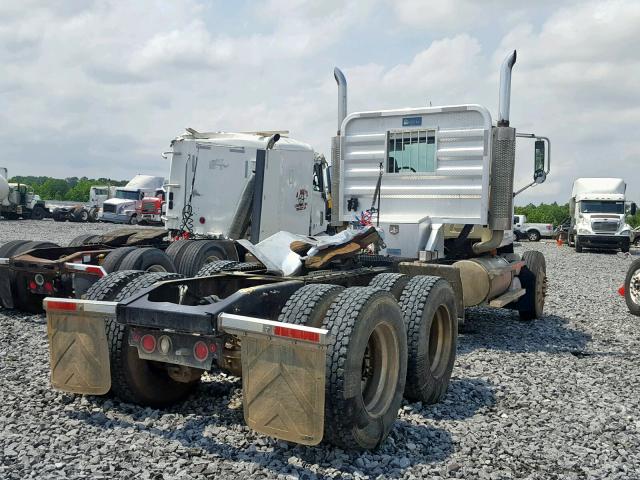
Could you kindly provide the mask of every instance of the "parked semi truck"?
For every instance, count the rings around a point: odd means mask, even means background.
[[[516,309],[524,320],[542,315],[546,285],[545,260],[540,252],[526,252],[522,258],[503,245],[504,232],[511,229],[516,132],[509,122],[510,83],[515,51],[503,62],[497,126],[484,106],[468,105],[360,112],[346,116],[346,80],[337,68],[335,73],[339,86],[339,132],[333,139],[330,219],[337,235],[318,237],[279,232],[265,238],[253,236],[265,233],[293,207],[297,212],[309,208],[310,192],[299,194],[292,206],[288,197],[265,188],[272,149],[274,134],[265,147],[246,157],[247,185],[253,184],[252,216],[246,226],[243,199],[239,195],[232,217],[240,230],[250,228],[253,242],[243,239],[232,242],[239,258],[208,263],[190,279],[166,272],[118,271],[98,280],[81,299],[46,299],[53,386],[64,391],[102,395],[110,391],[127,401],[156,406],[178,402],[193,391],[205,371],[216,369],[242,376],[245,418],[250,428],[278,438],[309,445],[325,441],[347,448],[373,449],[385,440],[395,421],[403,397],[434,404],[445,396],[455,359],[458,318],[464,318],[464,307],[478,305]],[[201,168],[225,170],[218,155],[200,156],[197,150],[207,150],[193,141],[197,160],[185,164],[185,181],[173,186],[173,212],[183,202],[175,226],[194,221],[207,226],[220,213],[214,211],[202,221],[194,214],[193,199],[205,189],[188,172]],[[218,154],[241,155],[254,146],[248,142],[243,150],[223,143]],[[297,183],[295,173],[279,167],[279,175],[291,188]],[[211,140],[211,150],[224,138]],[[363,254],[369,247],[379,254]],[[249,174],[255,157],[255,174]]]
[[[19,183],[8,183],[8,172],[6,168],[0,168],[0,215],[8,220],[16,220],[20,218],[27,219],[41,220],[50,213],[44,202],[38,195],[34,193],[33,189],[27,185]]]
[[[137,175],[123,187],[117,187],[113,197],[104,201],[102,207],[102,211],[98,219],[106,222],[132,224],[137,224],[139,219],[138,213],[141,208],[142,199],[146,197],[156,197],[163,194],[164,177],[145,175]]]
[[[238,254],[230,239],[251,238],[255,243],[281,230],[307,235],[319,233],[327,229],[330,200],[328,194],[327,165],[323,156],[316,154],[308,145],[286,137],[284,132],[222,133],[201,133],[190,129],[172,142],[170,179],[166,187],[166,230],[140,230],[129,227],[99,235],[80,235],[64,247],[48,242],[12,241],[0,248],[0,302],[7,308],[13,307],[34,312],[41,311],[44,296],[81,297],[98,278],[110,272],[133,267],[151,271],[176,272],[188,277],[196,274],[205,263],[226,259],[238,261]],[[142,191],[132,188],[118,188],[114,198],[105,201],[105,205],[119,205],[114,216],[129,216],[132,203],[139,203],[136,220],[149,223],[157,220],[162,209],[162,201],[156,197],[144,197],[139,201],[120,198],[130,195],[138,199]]]
[[[624,252],[628,252],[630,247],[631,227],[625,222],[626,208],[625,198],[626,184],[622,178],[579,178],[574,181],[571,198],[569,204],[571,219],[571,225],[569,235],[569,245],[575,247],[576,252],[581,252],[586,248],[611,249],[619,249]],[[635,213],[636,205],[631,204],[632,214]]]

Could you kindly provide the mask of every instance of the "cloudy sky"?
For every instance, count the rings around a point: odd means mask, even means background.
[[[1,165],[9,167],[10,174],[128,178],[137,173],[166,174],[169,165],[159,155],[186,126],[202,131],[284,129],[326,155],[336,127],[336,88],[331,71],[336,64],[344,70],[349,83],[349,111],[469,103],[483,103],[496,118],[499,64],[510,50],[518,50],[512,90],[512,123],[519,131],[551,136],[553,149],[552,173],[547,183],[525,193],[515,202],[567,201],[573,179],[578,176],[620,176],[627,180],[631,197],[640,202],[640,83],[640,1],[574,1],[372,0],[368,1],[308,0],[202,1],[137,0],[133,1],[89,0],[47,1],[0,1],[0,117]],[[532,174],[533,144],[519,147],[517,184],[525,184]]]

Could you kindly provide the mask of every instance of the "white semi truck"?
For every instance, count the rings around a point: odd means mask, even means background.
[[[569,236],[569,245],[575,247],[576,252],[581,252],[586,248],[609,249],[619,249],[624,252],[629,252],[631,228],[625,221],[626,209],[626,184],[622,178],[579,178],[574,181],[571,197],[569,204],[571,220]],[[631,203],[631,214],[635,213],[636,205]]]
[[[141,202],[144,197],[153,197],[163,191],[164,177],[147,175],[137,175],[123,187],[117,187],[113,197],[104,201],[102,205],[102,211],[99,215],[99,220],[107,222],[117,223],[138,224],[138,213],[141,207]]]
[[[46,298],[52,372],[50,381],[59,390],[96,395],[112,392],[126,401],[158,406],[179,402],[193,391],[205,371],[220,370],[242,376],[245,420],[251,428],[271,436],[307,445],[327,441],[347,449],[377,448],[392,430],[403,397],[432,404],[445,397],[455,360],[458,318],[464,317],[465,307],[478,305],[516,310],[525,321],[541,316],[546,292],[545,260],[540,252],[527,252],[521,257],[504,244],[504,234],[511,229],[516,132],[509,122],[510,79],[516,56],[514,51],[503,63],[497,125],[486,108],[475,104],[361,112],[346,116],[346,81],[338,69],[335,73],[340,87],[339,130],[333,141],[331,222],[339,234],[322,238],[280,232],[263,239],[281,214],[309,210],[311,195],[280,156],[291,150],[292,158],[312,155],[309,148],[284,142],[279,153],[276,134],[236,145],[219,135],[194,136],[172,151],[186,156],[183,179],[168,187],[177,231],[189,230],[190,224],[213,225],[221,214],[241,233],[250,229],[251,240],[233,241],[239,258],[211,262],[189,278],[164,271],[117,271],[96,282],[82,299]],[[193,199],[212,190],[189,172],[231,169],[224,157],[236,154],[259,216],[246,216],[247,205],[237,193],[235,209],[200,211]],[[266,180],[277,175],[294,196],[268,189]],[[187,245],[184,258],[197,254],[199,241]],[[363,254],[363,248],[373,244],[382,255]],[[328,206],[316,216],[319,223],[327,219]],[[304,224],[303,229],[312,231],[314,216]],[[224,186],[212,194],[227,195]]]

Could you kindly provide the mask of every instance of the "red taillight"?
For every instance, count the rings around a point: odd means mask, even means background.
[[[44,290],[48,293],[53,293],[53,286],[51,282],[45,282],[44,285]]]
[[[276,326],[273,330],[274,335],[284,337],[308,341],[316,343],[320,342],[320,333],[289,328],[280,326]]]
[[[212,354],[216,352],[217,351],[217,347],[216,344],[213,343],[209,345],[209,350]]]
[[[48,301],[46,305],[48,310],[56,310],[73,311],[77,311],[78,304],[74,302],[56,301]]]
[[[37,285],[35,281],[31,280],[29,283],[29,286],[30,290],[35,290],[37,289]]]
[[[193,352],[195,359],[201,362],[205,361],[207,359],[209,352],[209,350],[206,344],[202,341],[199,341],[194,344]]]
[[[156,340],[154,336],[147,334],[142,337],[140,344],[144,352],[149,353],[151,353],[155,350],[156,346]]]
[[[625,295],[625,287],[623,284],[618,290],[619,295],[624,297]]]
[[[200,217],[199,220],[200,224],[204,224],[206,220],[205,221],[205,217]]]
[[[90,274],[94,274],[100,276],[100,277],[104,276],[104,271],[101,267],[97,266],[87,266],[85,271]]]

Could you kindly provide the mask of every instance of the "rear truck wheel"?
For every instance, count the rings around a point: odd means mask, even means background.
[[[71,240],[68,245],[70,247],[75,247],[87,245],[92,243],[92,240],[98,237],[98,235],[92,234],[84,234],[76,237]]]
[[[516,304],[521,320],[532,320],[540,317],[543,313],[547,288],[546,265],[546,261],[544,256],[541,252],[533,251],[528,251],[523,254],[522,258],[526,265],[522,268],[518,277],[522,286],[527,292],[521,297]]]
[[[78,213],[77,217],[77,221],[85,223],[89,221],[89,212],[85,209],[84,208]]]
[[[44,219],[46,215],[46,211],[45,210],[42,206],[38,205],[36,205],[32,210],[30,219],[35,220],[40,220]]]
[[[94,223],[98,221],[99,209],[94,207],[89,210],[88,219],[88,220],[90,223]]]
[[[187,246],[194,242],[192,240],[181,239],[181,240],[174,241],[166,248],[165,252],[172,260],[178,270],[183,256]]]
[[[2,216],[7,220],[17,220],[19,219],[19,215],[15,213],[11,212],[7,212],[2,214]]]
[[[191,242],[185,249],[180,260],[180,264],[176,266],[178,272],[188,278],[195,277],[202,267],[207,264],[215,261],[229,259],[222,246],[215,240],[201,240]]]
[[[527,236],[528,240],[533,242],[537,242],[540,240],[541,236],[541,234],[536,230],[532,230],[528,232],[527,231]]]
[[[582,243],[579,236],[576,235],[574,240],[574,244],[576,253],[581,253],[583,252],[583,248]]]
[[[23,245],[31,242],[27,240],[14,240],[6,243],[0,246],[0,258],[8,258],[12,257],[17,250]]]
[[[408,354],[407,379],[404,394],[408,400],[432,404],[441,401],[447,392],[456,356],[457,340],[457,312],[455,295],[451,286],[447,280],[436,276],[414,276],[408,283],[401,297],[400,304],[407,332]]]
[[[343,290],[328,309],[322,325],[333,339],[328,346],[325,394],[325,412],[324,435],[325,441],[346,449],[371,449],[381,444],[389,434],[398,415],[406,380],[407,351],[406,334],[400,309],[397,302],[390,293],[369,287],[355,287]]]
[[[12,281],[12,290],[14,294],[15,305],[17,309],[30,313],[40,313],[43,311],[42,302],[46,295],[36,294],[32,293],[29,288],[29,283],[34,277],[23,273],[16,273]],[[21,245],[12,253],[15,256],[33,249],[42,248],[50,248],[59,247],[55,243],[43,241],[31,241]]]
[[[196,275],[196,277],[204,277],[213,275],[225,270],[233,270],[235,266],[239,264],[239,262],[231,260],[220,260],[212,262],[205,265],[200,269]]]
[[[119,267],[120,270],[143,270],[149,272],[176,272],[176,268],[170,258],[160,249],[152,247],[147,247],[143,248],[136,248],[125,256]]]
[[[137,225],[138,223],[138,219],[137,214],[134,214],[130,216],[128,220],[128,224],[133,225]]]
[[[625,301],[629,310],[633,315],[640,316],[640,259],[636,259],[631,264],[627,272],[624,284],[625,295]]]
[[[105,258],[101,266],[108,273],[114,272],[120,270],[120,266],[125,257],[130,253],[136,250],[138,247],[119,247],[108,253]]]
[[[404,290],[410,279],[408,275],[397,273],[381,273],[374,277],[369,284],[369,286],[381,289],[389,292],[399,301]]]
[[[105,324],[110,356],[111,378],[111,392],[123,401],[156,407],[168,406],[182,400],[189,395],[198,384],[200,375],[192,375],[192,381],[187,383],[174,380],[166,367],[158,363],[142,360],[138,357],[137,348],[128,346],[129,328],[125,325],[120,324],[114,319],[108,319]],[[85,297],[92,300],[121,301],[142,289],[147,288],[160,281],[181,278],[180,274],[161,272],[147,273],[140,271],[119,271],[103,277],[90,288]]]
[[[56,222],[64,222],[65,220],[60,213],[54,212],[52,215],[52,219]]]
[[[324,284],[310,284],[302,287],[292,294],[287,301],[281,311],[278,321],[300,325],[304,325],[319,328],[321,327],[323,323],[328,310],[339,294],[344,291],[344,287],[338,285]]]

